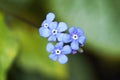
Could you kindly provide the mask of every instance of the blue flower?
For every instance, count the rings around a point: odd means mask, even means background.
[[[62,37],[63,42],[67,43],[71,42],[71,44],[70,44],[72,49],[74,50],[78,50],[79,48],[79,46],[83,46],[86,39],[85,35],[84,37],[84,32],[79,28],[71,27],[69,30],[69,34],[64,34]]]
[[[60,22],[59,24],[56,22],[51,22],[49,26],[49,28],[45,28],[45,27],[40,28],[40,32],[41,36],[46,37],[48,37],[48,41],[56,41],[57,38],[59,42],[60,40],[61,42],[61,37],[60,36],[64,33],[60,33],[65,31],[66,29],[67,31],[67,24],[63,22]]]
[[[71,47],[68,45],[63,46],[63,42],[61,42],[57,43],[54,47],[54,45],[50,43],[47,44],[46,50],[52,54],[48,55],[50,56],[48,57],[54,61],[56,61],[58,58],[58,62],[62,64],[65,64],[68,60],[67,56],[66,55],[66,54],[70,54],[71,52]]]
[[[46,34],[47,31],[48,33],[49,24],[50,25],[51,23],[55,23],[53,21],[55,17],[54,13],[49,13],[46,15],[46,19],[42,22],[40,29],[39,27],[39,32],[41,36],[46,38],[47,37],[50,35]],[[44,30],[45,28],[46,30],[46,32],[45,33],[42,33]]]
[[[55,17],[54,13],[49,13],[46,15],[46,19],[43,21],[41,26],[47,28],[48,28],[51,22],[53,22],[53,21]]]

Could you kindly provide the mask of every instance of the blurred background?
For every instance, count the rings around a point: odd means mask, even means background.
[[[0,0],[0,80],[120,80],[120,0]],[[78,53],[74,55],[68,55],[69,60],[67,64],[62,65],[57,62],[54,62],[48,58],[49,53],[47,53],[46,49],[47,39],[40,37],[38,30],[47,13],[50,13],[48,12],[53,12],[56,16],[55,20],[60,22],[61,21],[65,22],[67,23],[69,27],[74,26],[79,27],[83,29],[87,38],[87,39],[83,48],[84,52],[82,53]]]

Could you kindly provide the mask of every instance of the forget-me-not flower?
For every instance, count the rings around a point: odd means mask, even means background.
[[[83,46],[86,39],[85,35],[84,37],[84,32],[79,28],[71,27],[69,30],[69,34],[64,34],[62,37],[63,42],[67,43],[72,42],[70,44],[72,49],[74,50],[78,50],[79,48],[79,46]]]
[[[53,22],[53,21],[55,17],[54,13],[49,13],[46,15],[46,19],[43,21],[41,26],[47,28],[48,28],[51,22]]]
[[[55,17],[54,13],[49,13],[46,15],[46,19],[42,22],[40,29],[39,27],[39,32],[41,36],[46,38],[47,37],[49,36],[45,33],[41,33],[45,30],[43,29],[48,29],[50,24],[52,23],[56,23],[57,22],[53,22],[53,21]]]
[[[54,61],[56,61],[58,58],[58,62],[62,64],[65,64],[68,60],[67,56],[66,55],[66,54],[70,54],[71,52],[71,47],[68,45],[63,46],[63,42],[61,42],[57,43],[54,47],[54,45],[50,43],[47,44],[46,50],[52,54],[48,55],[50,56],[48,57]]]
[[[59,42],[60,40],[61,42],[61,37],[60,39],[61,34],[64,34],[60,32],[65,32],[63,31],[67,30],[67,24],[63,22],[58,23],[56,22],[51,22],[49,26],[49,28],[41,28],[40,30],[40,34],[44,37],[48,37],[48,41],[56,41],[57,38]]]

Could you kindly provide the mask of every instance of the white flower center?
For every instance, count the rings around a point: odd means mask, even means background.
[[[54,35],[57,34],[57,30],[55,29],[53,29],[52,32]]]
[[[78,35],[75,34],[71,37],[75,40],[78,39]]]
[[[48,28],[48,23],[44,23],[43,26],[46,28]]]
[[[60,54],[62,52],[58,49],[56,50],[55,51],[56,54]]]

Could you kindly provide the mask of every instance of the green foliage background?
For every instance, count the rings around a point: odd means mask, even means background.
[[[6,80],[8,71],[10,70],[14,63],[18,68],[27,73],[31,73],[36,72],[40,75],[45,76],[41,78],[41,77],[37,78],[30,76],[30,74],[25,75],[20,79],[20,74],[17,79],[17,80],[38,80],[44,78],[42,79],[69,80],[97,80],[98,78],[96,75],[96,73],[92,64],[88,57],[85,55],[93,55],[100,61],[99,66],[103,67],[103,73],[106,68],[114,68],[110,66],[112,66],[116,67],[117,65],[120,61],[120,4],[119,6],[120,2],[119,0],[38,0],[0,0],[0,80]],[[45,39],[39,36],[39,34],[38,30],[42,22],[45,18],[45,17],[48,12],[54,12],[56,16],[56,20],[60,22],[61,21],[65,21],[68,25],[69,27],[74,26],[75,26],[79,27],[83,29],[87,38],[84,48],[84,54],[69,55],[69,61],[66,65],[62,65],[57,62],[52,62],[48,57],[49,53],[47,53],[46,49],[47,39]],[[26,76],[28,75],[29,77]]]

